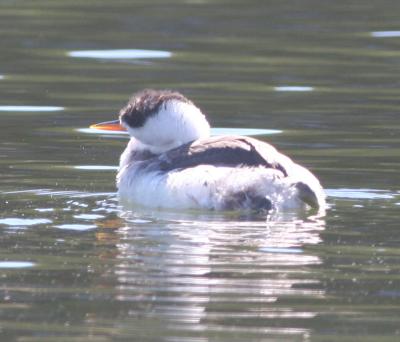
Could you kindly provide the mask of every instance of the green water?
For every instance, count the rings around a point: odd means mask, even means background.
[[[180,342],[239,341],[400,341],[400,229],[398,224],[400,201],[399,85],[400,65],[400,2],[394,0],[374,1],[255,1],[106,1],[2,0],[0,4],[0,341],[168,341]],[[229,213],[160,211],[137,209],[129,210],[119,207],[114,182],[118,158],[127,141],[125,135],[94,134],[86,129],[92,123],[113,119],[130,94],[145,87],[177,89],[203,109],[214,127],[232,129],[268,129],[256,137],[269,142],[317,174],[327,191],[330,208],[324,218],[288,213],[275,221]]]

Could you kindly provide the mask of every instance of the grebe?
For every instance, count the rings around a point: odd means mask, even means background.
[[[92,125],[91,128],[110,130],[127,130],[130,136],[130,141],[121,156],[117,180],[119,198],[124,202],[130,202],[146,206],[162,208],[201,208],[219,210],[235,210],[239,209],[260,210],[276,210],[302,208],[323,208],[325,204],[325,194],[317,178],[305,168],[295,163],[288,157],[280,153],[271,145],[250,137],[232,135],[211,137],[209,124],[202,112],[189,100],[180,93],[167,90],[160,91],[147,89],[134,94],[125,106],[120,111],[119,120]]]

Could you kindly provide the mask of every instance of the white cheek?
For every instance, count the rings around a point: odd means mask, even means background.
[[[139,140],[143,143],[147,145],[164,145],[169,144],[173,142],[175,138],[173,133],[174,131],[172,126],[171,128],[171,122],[167,122],[161,118],[157,115],[148,119],[143,127],[137,128],[128,128],[129,134]]]
[[[177,101],[169,101],[166,105],[161,107],[159,113],[148,118],[144,126],[139,128],[127,128],[129,134],[139,140],[144,144],[149,146],[150,150],[156,153],[162,152],[200,138],[208,137],[210,133],[210,127],[205,117],[198,108],[190,104],[184,103]]]
[[[136,138],[138,140],[143,141],[143,128],[135,128],[127,127],[127,130],[130,136]]]

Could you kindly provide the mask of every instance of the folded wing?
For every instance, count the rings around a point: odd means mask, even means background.
[[[291,163],[291,160],[277,152],[275,148],[268,144],[248,137],[236,136],[217,136],[199,140],[186,144],[162,154],[158,158],[159,168],[163,171],[170,171],[176,169],[188,168],[207,164],[237,167],[244,166],[250,167],[261,166],[274,169],[281,171],[283,177],[287,176],[288,172],[283,164],[287,163]]]

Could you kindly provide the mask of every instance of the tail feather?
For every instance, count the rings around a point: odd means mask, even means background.
[[[310,207],[318,209],[320,206],[319,199],[316,193],[306,184],[302,182],[299,182],[295,184],[296,189],[297,187],[299,197],[302,201],[310,206]]]

